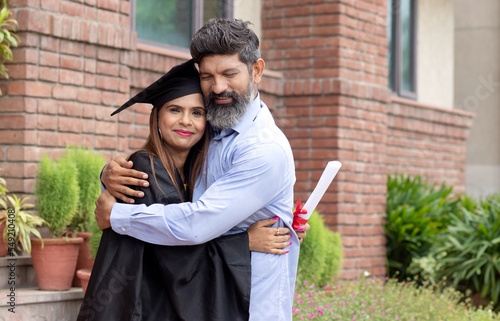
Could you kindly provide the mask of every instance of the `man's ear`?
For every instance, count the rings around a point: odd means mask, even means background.
[[[259,84],[261,81],[263,73],[265,67],[265,63],[263,59],[261,58],[260,58],[252,65],[253,79],[253,80],[255,84]]]

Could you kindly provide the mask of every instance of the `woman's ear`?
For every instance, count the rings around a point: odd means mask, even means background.
[[[265,63],[263,59],[261,58],[260,58],[252,65],[253,79],[253,80],[255,84],[259,84],[261,81],[263,73],[265,67]]]

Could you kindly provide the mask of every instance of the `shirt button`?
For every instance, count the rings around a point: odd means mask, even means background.
[[[217,141],[214,141],[213,144],[216,145],[217,145]]]
[[[122,227],[121,229],[124,233],[126,230],[126,228]]]

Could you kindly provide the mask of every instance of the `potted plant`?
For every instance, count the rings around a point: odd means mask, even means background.
[[[4,215],[0,219],[0,227],[9,227],[2,230],[2,239],[5,244],[9,246],[9,255],[12,256],[16,255],[16,250],[21,252],[24,251],[28,254],[31,254],[31,235],[35,236],[39,239],[41,239],[40,232],[36,229],[46,223],[41,217],[31,214],[33,213],[25,209],[32,208],[33,204],[26,202],[30,199],[28,197],[22,198],[17,197],[17,195],[11,194],[0,200],[1,205],[5,210]]]
[[[40,216],[47,221],[52,238],[32,239],[32,260],[38,284],[41,290],[65,290],[70,289],[75,272],[80,245],[84,238],[63,236],[67,232],[67,228],[76,212],[79,198],[79,190],[76,166],[70,157],[64,156],[55,161],[44,154],[39,164],[37,172],[35,191],[37,199],[37,208]]]
[[[91,227],[91,222],[96,220],[94,219],[95,201],[99,197],[101,190],[101,185],[99,177],[101,171],[106,162],[102,153],[96,153],[89,149],[82,147],[71,146],[66,149],[66,157],[70,158],[77,168],[77,179],[79,187],[79,200],[77,210],[69,226],[70,234],[83,238],[83,242],[80,247],[76,270],[85,269],[91,270],[93,265],[94,259],[91,257],[89,247],[89,240],[92,234]],[[75,286],[81,286],[80,280],[75,273],[72,284]]]
[[[8,191],[6,187],[6,182],[4,178],[0,177],[0,205],[3,209],[0,213],[0,256],[5,256],[10,251],[11,256],[16,255],[16,250],[31,253],[31,246],[30,235],[32,234],[41,239],[40,233],[36,227],[42,226],[46,221],[26,210],[28,208],[32,208],[34,204],[28,203],[29,198],[19,198],[16,194],[6,195]]]
[[[95,259],[100,242],[101,236],[102,236],[102,232],[99,228],[97,223],[94,219],[91,223],[91,229],[92,233],[89,242],[89,248],[92,259]],[[77,276],[80,280],[84,295],[87,288],[91,273],[92,268],[88,269],[84,268],[77,270]]]
[[[0,177],[0,201],[3,206],[4,209],[6,209],[6,204],[4,199],[6,192],[7,194],[6,182],[4,178]],[[0,257],[3,257],[7,255],[8,249],[7,243],[5,237],[1,237],[0,240]],[[4,236],[4,232],[6,225],[5,221],[6,215],[6,211],[4,210],[5,211],[0,211],[0,235]]]

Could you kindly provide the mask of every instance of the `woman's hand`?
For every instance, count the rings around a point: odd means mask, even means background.
[[[306,231],[309,231],[310,229],[310,225],[307,223],[306,223],[297,229],[295,231],[298,237],[300,243],[301,245],[303,241],[306,236]]]
[[[275,254],[285,254],[289,252],[285,248],[291,244],[291,235],[289,234],[290,229],[283,227],[275,228],[277,227],[267,227],[276,223],[275,218],[268,219],[259,221],[250,226],[247,231],[249,236],[249,245],[250,251],[254,251]]]
[[[104,168],[101,176],[101,180],[110,194],[126,203],[134,203],[133,199],[126,196],[131,196],[140,198],[144,196],[144,193],[133,189],[127,186],[142,186],[146,187],[150,184],[144,179],[148,178],[146,173],[141,172],[131,169],[133,165],[132,161],[127,161],[122,157],[116,157],[108,164]]]

